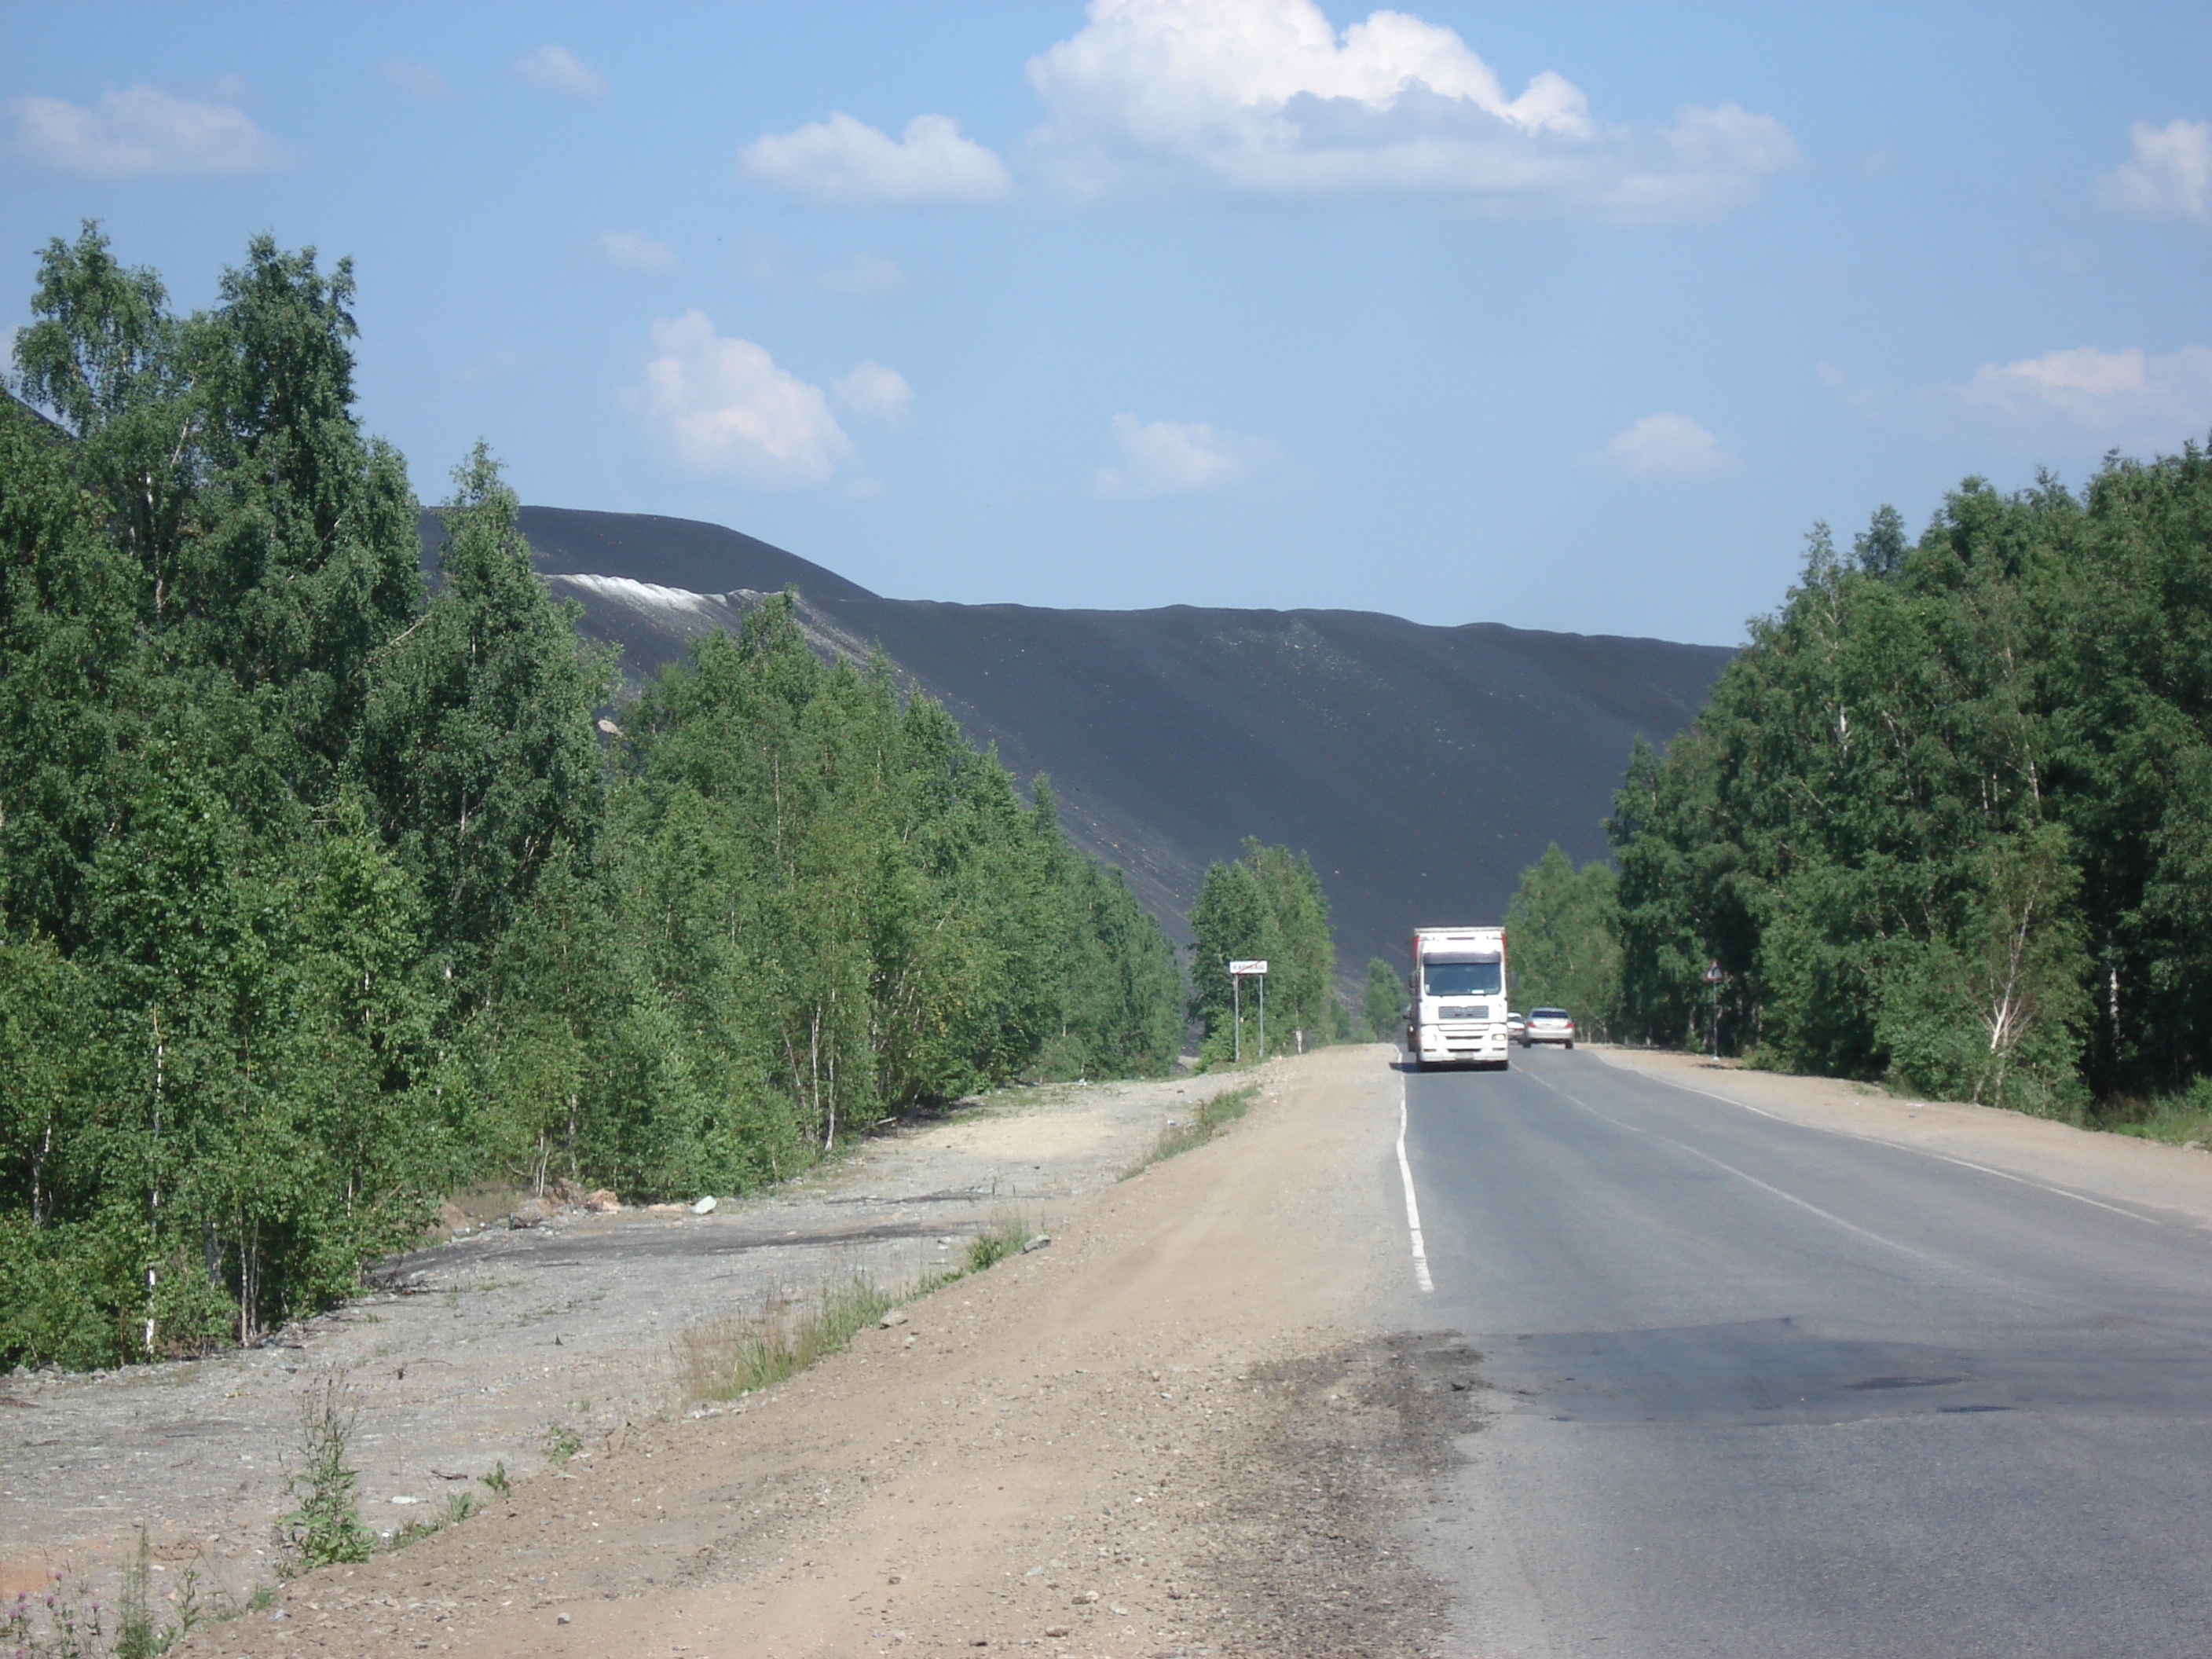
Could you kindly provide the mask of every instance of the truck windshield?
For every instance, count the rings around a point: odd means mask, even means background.
[[[1424,963],[1425,994],[1431,997],[1451,997],[1498,994],[1502,986],[1502,963]]]

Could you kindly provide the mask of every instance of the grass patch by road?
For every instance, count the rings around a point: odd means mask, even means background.
[[[678,1339],[678,1368],[687,1400],[728,1400],[777,1383],[828,1355],[845,1349],[856,1332],[879,1319],[906,1297],[876,1285],[866,1273],[855,1273],[842,1283],[824,1287],[810,1303],[796,1304],[781,1297],[772,1298],[757,1315],[725,1315],[690,1328]]]
[[[686,1401],[730,1400],[773,1385],[849,1346],[853,1337],[896,1308],[1021,1253],[1042,1232],[1018,1213],[1000,1215],[969,1239],[965,1263],[929,1273],[904,1290],[888,1289],[860,1273],[823,1288],[809,1302],[773,1297],[757,1314],[728,1314],[696,1325],[683,1334],[676,1344],[677,1370]]]
[[[1258,1094],[1257,1083],[1200,1102],[1186,1119],[1173,1121],[1164,1126],[1154,1145],[1139,1162],[1126,1171],[1124,1178],[1139,1174],[1153,1164],[1205,1144],[1229,1123],[1244,1115]]]
[[[2212,1146],[2212,1077],[2201,1077],[2185,1090],[2141,1102],[2110,1102],[2090,1120],[2090,1126],[2121,1134],[2179,1144]]]

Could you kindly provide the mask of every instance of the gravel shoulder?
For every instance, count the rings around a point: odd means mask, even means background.
[[[0,1378],[0,1591],[31,1588],[57,1565],[99,1582],[145,1526],[164,1576],[193,1565],[205,1581],[240,1596],[271,1576],[273,1522],[284,1508],[281,1461],[297,1440],[296,1411],[308,1380],[343,1371],[363,1407],[356,1446],[364,1519],[383,1531],[441,1510],[450,1492],[486,1492],[478,1479],[499,1465],[517,1478],[544,1470],[547,1433],[561,1425],[592,1445],[623,1427],[667,1416],[679,1401],[674,1347],[686,1328],[866,1273],[884,1285],[903,1285],[963,1254],[969,1235],[1012,1218],[1047,1231],[1140,1158],[1168,1121],[1244,1079],[1202,1078],[1014,1090],[873,1136],[807,1177],[705,1215],[567,1212],[530,1230],[488,1229],[381,1264],[372,1292],[259,1348],[194,1361],[72,1376],[48,1373]]]
[[[1054,1222],[1054,1243],[908,1305],[905,1324],[865,1331],[851,1349],[719,1416],[671,1415],[632,1424],[471,1519],[358,1568],[326,1568],[287,1584],[274,1608],[189,1638],[179,1656],[458,1652],[489,1656],[739,1655],[782,1659],[1014,1647],[1050,1654],[1430,1655],[1444,1643],[1444,1592],[1419,1564],[1424,1503],[1474,1418],[1472,1357],[1448,1334],[1419,1333],[1395,1162],[1401,1082],[1379,1045],[1270,1063],[1253,1110],[1212,1142],[1097,1194]]]
[[[1912,1099],[1847,1080],[1761,1072],[1691,1054],[1608,1045],[1584,1045],[1607,1063],[1809,1127],[1874,1140],[1970,1163],[2004,1176],[2112,1203],[2180,1215],[2200,1225],[2212,1225],[2212,1154],[2167,1144],[2085,1129],[2000,1109]]]

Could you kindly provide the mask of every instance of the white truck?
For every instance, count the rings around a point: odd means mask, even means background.
[[[1418,1068],[1449,1064],[1486,1066],[1502,1069],[1509,1066],[1504,930],[1500,927],[1417,929],[1412,938],[1407,1054]]]

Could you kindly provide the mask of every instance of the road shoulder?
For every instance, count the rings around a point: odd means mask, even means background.
[[[1692,1054],[1610,1045],[1583,1045],[1603,1062],[1734,1105],[1814,1129],[1868,1139],[1980,1166],[2010,1177],[2139,1208],[2175,1214],[2197,1225],[2212,1225],[2212,1155],[2160,1143],[2085,1129],[1995,1108],[1902,1098],[1847,1080],[1756,1071]]]
[[[562,1470],[527,1481],[495,1510],[364,1567],[327,1569],[295,1582],[271,1618],[206,1633],[180,1654],[368,1653],[451,1646],[495,1656],[684,1650],[690,1657],[879,1654],[909,1648],[1034,1645],[1048,1653],[1247,1651],[1283,1656],[1433,1653],[1444,1626],[1443,1589],[1416,1565],[1399,1528],[1467,1426],[1466,1357],[1449,1337],[1393,1334],[1383,1325],[1413,1306],[1395,1161],[1400,1083],[1381,1047],[1332,1050],[1266,1067],[1254,1110],[1216,1141],[1101,1194],[1056,1229],[1054,1244],[910,1305],[908,1318],[726,1417],[656,1422]]]

